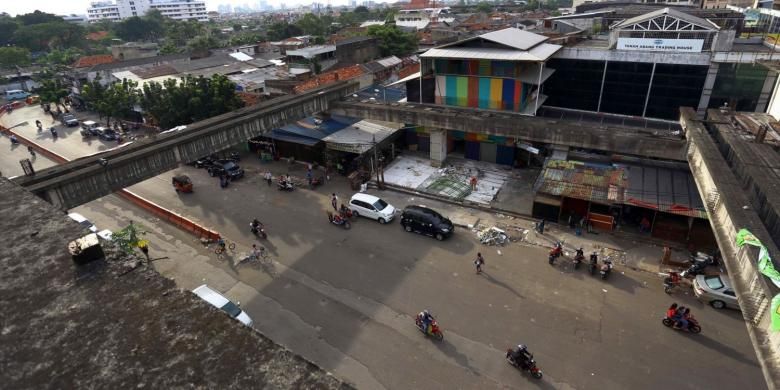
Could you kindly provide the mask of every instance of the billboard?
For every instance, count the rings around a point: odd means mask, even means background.
[[[653,51],[684,52],[698,53],[702,51],[704,39],[669,39],[647,38],[618,38],[617,49],[622,50]]]

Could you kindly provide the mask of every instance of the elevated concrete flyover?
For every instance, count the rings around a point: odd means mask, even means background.
[[[775,268],[780,269],[777,263],[778,248],[765,224],[746,193],[753,189],[739,176],[722,155],[718,144],[702,121],[698,120],[695,109],[682,106],[680,121],[688,142],[687,158],[697,186],[702,198],[726,268],[732,281],[748,331],[769,388],[776,389],[780,387],[780,332],[770,330],[771,299],[779,292],[758,269],[758,249],[749,246],[737,247],[735,238],[739,229],[746,228],[762,241],[771,255],[775,257]]]
[[[663,134],[659,131],[615,125],[560,120],[544,117],[535,117],[509,112],[479,110],[477,109],[414,103],[380,103],[360,102],[349,98],[332,104],[330,112],[359,118],[417,125],[436,129],[457,130],[510,137],[527,141],[589,149],[662,159],[680,161],[686,161],[684,140],[667,132]]]
[[[61,209],[68,209],[88,202],[145,180],[214,152],[220,151],[289,123],[329,109],[332,102],[358,90],[358,83],[345,81],[313,90],[303,95],[289,95],[257,105],[244,108],[188,125],[184,129],[166,132],[104,153],[82,158],[37,172],[34,176],[19,177],[14,181]]]

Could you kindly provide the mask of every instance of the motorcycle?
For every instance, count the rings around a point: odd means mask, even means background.
[[[674,288],[679,286],[681,283],[681,278],[679,273],[673,271],[669,272],[669,276],[665,278],[663,284],[665,293],[671,294]]]
[[[338,215],[333,215],[333,213],[328,212],[328,216],[329,222],[337,226],[341,226],[345,229],[350,229],[351,227],[351,223],[346,219]]]
[[[250,230],[255,236],[264,238],[265,240],[267,237],[267,235],[264,229],[264,226],[261,222],[256,228],[251,222],[250,224]]]
[[[562,246],[560,242],[559,242],[555,244],[555,246],[549,251],[548,261],[550,265],[554,264],[555,260],[556,259],[562,255]]]
[[[339,214],[342,218],[347,219],[352,219],[354,215],[351,209],[343,205],[342,205],[339,211]]]
[[[433,318],[430,324],[430,330],[424,329],[421,317],[418,314],[415,320],[416,327],[424,334],[432,337],[439,341],[442,341],[444,337],[442,331],[438,325],[437,321]]]
[[[606,280],[610,273],[611,273],[613,266],[612,262],[609,260],[604,260],[603,265],[602,265],[600,270],[601,278],[602,280]]]
[[[672,319],[666,316],[664,316],[662,320],[663,325],[667,326],[676,330],[685,331],[691,333],[696,334],[700,333],[702,329],[697,320],[693,316],[689,316],[688,321],[688,325],[686,329],[675,327],[675,320]]]
[[[294,191],[295,188],[292,182],[288,182],[284,181],[286,182],[278,182],[277,185],[279,190],[282,191],[290,191],[290,192]]]
[[[508,348],[506,352],[506,359],[508,363],[514,367],[527,372],[531,374],[535,379],[542,379],[543,375],[542,371],[538,368],[534,359],[532,358],[525,362],[519,362],[515,360],[512,356],[513,348]]]
[[[684,270],[681,274],[682,277],[692,279],[697,275],[702,274],[704,269],[710,264],[704,261],[702,262],[696,262],[691,265],[688,269]]]

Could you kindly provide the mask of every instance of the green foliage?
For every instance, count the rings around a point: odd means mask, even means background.
[[[60,21],[61,22],[49,22],[37,24],[20,26],[13,34],[12,41],[18,46],[24,47],[32,51],[38,51],[58,48],[62,49],[72,47],[83,47],[85,43],[85,31],[83,27],[73,24]]]
[[[278,22],[269,26],[267,33],[268,39],[274,41],[279,41],[290,37],[303,35],[303,31],[296,25],[292,25],[285,22]]]
[[[165,40],[162,45],[161,45],[159,50],[159,54],[163,55],[166,54],[174,54],[183,52],[182,48],[176,45],[170,40]]]
[[[262,35],[256,33],[246,32],[241,32],[243,33],[236,34],[229,39],[228,44],[231,46],[243,45],[250,44],[258,42],[262,42],[264,39]]]
[[[353,11],[354,13],[359,14],[367,14],[370,12],[368,8],[364,6],[357,6]]]
[[[219,47],[219,42],[214,38],[210,35],[202,35],[194,38],[187,43],[188,50],[196,56],[207,56],[209,52],[209,49]]]
[[[178,81],[174,79],[165,80],[162,85],[155,82],[145,84],[140,100],[140,105],[149,116],[163,128],[169,128],[194,122],[237,109],[244,105],[235,92],[235,85],[225,76],[216,74],[209,78],[188,76]]]
[[[119,247],[122,252],[129,254],[133,253],[135,248],[146,244],[147,241],[140,238],[147,233],[147,232],[131,222],[129,226],[112,233],[112,241]]]
[[[48,64],[55,65],[69,65],[74,63],[80,56],[84,55],[83,51],[77,48],[68,48],[63,50],[55,49],[51,51],[47,54],[39,58],[38,61]]]
[[[54,71],[47,70],[38,75],[36,78],[38,78],[40,83],[39,87],[35,89],[35,93],[38,94],[43,102],[58,102],[63,98],[67,97],[70,92],[69,85],[64,82],[62,78],[57,75]]]
[[[126,117],[139,101],[139,93],[137,89],[138,84],[135,81],[124,79],[120,82],[115,83],[105,87],[100,83],[99,77],[94,80],[85,84],[82,89],[82,96],[88,104],[89,108],[97,112],[101,118],[105,117],[110,125],[110,119],[115,118]]]
[[[322,36],[328,33],[333,17],[327,16],[319,17],[311,13],[307,13],[294,24],[306,35]]]
[[[13,47],[0,47],[0,68],[12,68],[16,66],[22,66],[29,65],[31,61],[30,51],[25,48]]]
[[[368,27],[368,35],[379,39],[380,43],[380,51],[383,56],[389,56],[393,55],[402,57],[412,53],[417,49],[418,39],[416,35],[412,33],[406,33],[397,28],[395,25],[376,25]]]
[[[480,2],[476,7],[476,11],[487,14],[491,13],[493,11],[493,7],[492,5],[488,3],[483,1],[484,2]]]
[[[114,27],[114,33],[120,38],[126,41],[155,40],[163,35],[165,31],[163,23],[155,19],[151,19],[146,17],[143,18],[135,16],[126,19],[118,23]]]
[[[238,32],[242,30],[242,26],[239,24],[234,24],[232,27],[234,32]]]
[[[32,13],[22,15],[18,15],[16,18],[21,24],[26,25],[30,25],[46,23],[55,22],[65,22],[62,18],[53,14],[42,12],[37,10]]]
[[[3,15],[0,19],[0,46],[5,46],[11,43],[13,34],[17,30],[19,26],[17,22],[12,18]]]
[[[179,47],[185,47],[189,41],[200,35],[206,34],[208,30],[206,25],[196,21],[176,21],[168,19],[166,24],[165,33],[166,38]]]

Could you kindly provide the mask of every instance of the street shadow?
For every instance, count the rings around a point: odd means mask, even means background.
[[[512,293],[518,298],[525,299],[525,297],[512,287],[508,284],[495,278],[487,272],[488,271],[483,270],[480,275],[490,282],[496,285],[503,288]]]
[[[605,288],[608,286],[613,287],[631,294],[635,294],[636,290],[641,288],[645,288],[644,284],[636,280],[625,273],[621,269],[616,266],[611,272],[605,280],[601,279],[600,273],[596,273],[595,277],[600,281],[604,283]]]
[[[723,344],[703,333],[693,335],[683,331],[675,331],[680,334],[680,336],[696,342],[710,349],[719,354],[719,356],[726,356],[736,360],[744,364],[756,367],[760,367],[756,361],[747,357],[743,354],[728,346]]]
[[[470,365],[468,357],[464,354],[459,352],[454,345],[449,343],[446,339],[446,332],[445,335],[445,339],[440,342],[436,341],[429,337],[425,337],[435,345],[440,352],[447,356],[451,358],[460,366],[467,370],[472,374],[478,377],[482,375],[481,374],[478,369]]]

